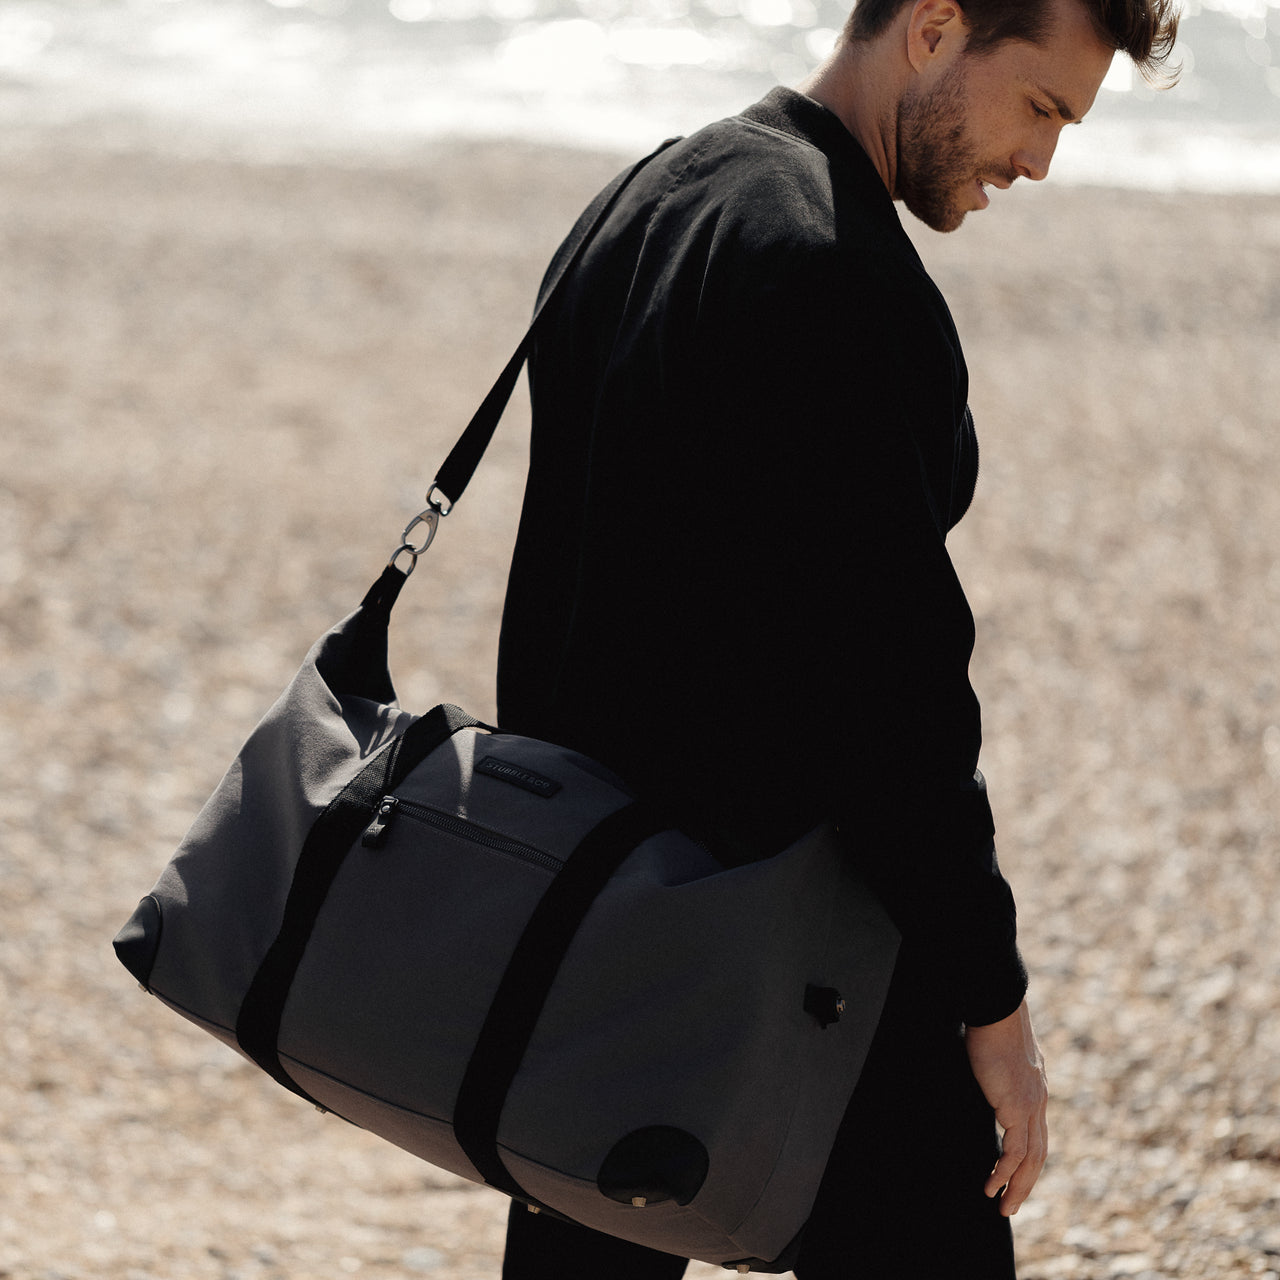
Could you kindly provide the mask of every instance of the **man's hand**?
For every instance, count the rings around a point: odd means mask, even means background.
[[[1047,1152],[1047,1108],[1048,1092],[1043,1060],[1025,1000],[1016,1012],[998,1023],[966,1028],[966,1045],[973,1074],[992,1108],[1003,1133],[1001,1156],[987,1181],[984,1192],[993,1198],[1004,1188],[1000,1201],[1000,1212],[1007,1217],[1015,1214],[1029,1195],[1045,1163]]]

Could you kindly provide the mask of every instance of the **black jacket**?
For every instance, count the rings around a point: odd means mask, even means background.
[[[544,319],[530,365],[534,425],[528,483],[504,615],[499,666],[499,719],[504,728],[561,742],[601,759],[688,824],[747,858],[773,852],[825,816],[834,818],[914,947],[925,953],[958,1018],[978,1025],[1015,1009],[1026,985],[1014,941],[1014,903],[993,859],[991,813],[977,768],[981,717],[967,674],[974,622],[943,541],[971,501],[978,466],[962,351],[945,303],[922,265],[872,164],[837,118],[801,94],[777,89],[758,106],[682,140],[649,165],[622,196]]]

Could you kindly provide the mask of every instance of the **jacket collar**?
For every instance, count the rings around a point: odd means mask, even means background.
[[[797,138],[815,147],[848,171],[869,198],[877,196],[896,223],[901,224],[892,200],[876,168],[859,143],[834,113],[816,101],[790,88],[776,87],[759,102],[740,113],[743,118]]]

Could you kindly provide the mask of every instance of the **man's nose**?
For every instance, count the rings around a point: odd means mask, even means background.
[[[1050,137],[1038,139],[1033,143],[1020,149],[1012,158],[1012,163],[1018,174],[1034,181],[1039,181],[1047,177],[1059,135],[1056,129]]]

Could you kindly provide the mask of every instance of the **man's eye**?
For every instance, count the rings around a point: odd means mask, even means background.
[[[1037,117],[1048,119],[1052,113],[1033,100],[1031,100],[1031,106],[1033,111]]]

